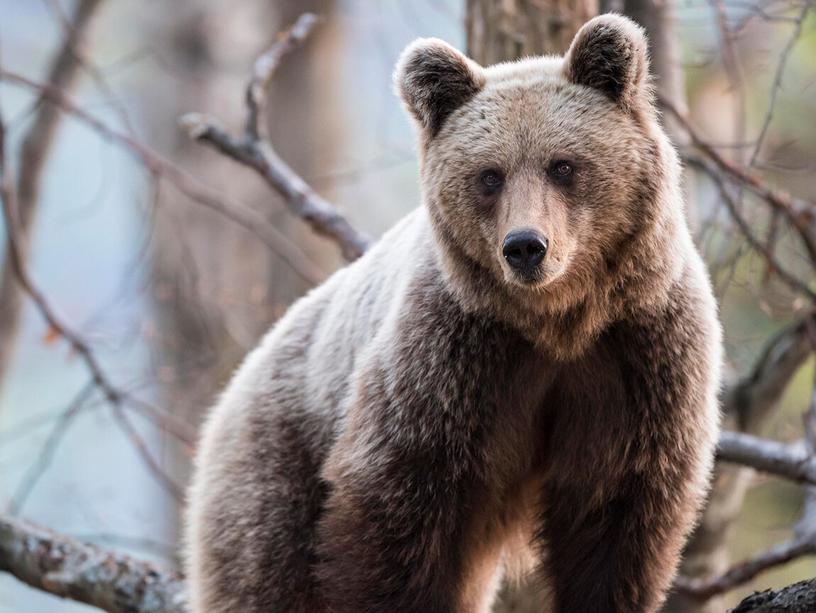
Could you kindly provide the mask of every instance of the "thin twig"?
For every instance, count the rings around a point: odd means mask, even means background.
[[[106,103],[112,107],[122,124],[129,133],[134,134],[133,123],[126,106],[122,99],[118,96],[103,72],[79,46],[65,47],[78,64],[94,83],[96,88],[106,99]],[[43,0],[56,19],[63,31],[63,35],[67,38],[71,36],[76,28],[67,15],[59,0]]]
[[[678,111],[671,102],[661,98],[660,102],[662,107],[676,118],[680,126],[688,133],[693,145],[710,160],[715,164],[718,169],[768,203],[773,209],[778,210],[797,232],[808,253],[812,263],[816,264],[816,237],[814,237],[813,225],[816,206],[813,202],[797,199],[787,192],[769,186],[756,174],[733,163],[723,157],[715,148],[699,135],[684,114]]]
[[[675,581],[675,588],[679,591],[701,600],[706,600],[716,595],[733,589],[748,582],[761,573],[770,569],[806,555],[812,555],[816,553],[816,543],[813,538],[801,539],[795,538],[775,545],[767,550],[748,559],[736,564],[724,573],[718,576],[706,578],[698,578],[678,577]]]
[[[147,468],[168,492],[178,501],[184,500],[184,489],[175,483],[160,466],[151,453],[145,441],[130,421],[123,409],[121,403],[111,403],[113,415],[123,432],[131,442]]]
[[[325,278],[325,272],[313,262],[293,243],[253,209],[225,200],[221,194],[200,182],[165,158],[132,137],[109,126],[80,107],[64,92],[47,84],[36,82],[22,75],[0,68],[0,79],[34,90],[89,127],[100,135],[128,151],[152,174],[165,179],[181,193],[194,202],[213,210],[249,231],[282,258],[298,276],[311,284],[317,284]]]
[[[719,191],[726,208],[742,234],[751,247],[763,256],[768,265],[786,284],[812,301],[816,301],[816,293],[804,282],[788,271],[768,248],[754,233],[750,225],[740,212],[735,201],[729,192],[720,174],[712,164],[703,158],[687,154],[686,159],[687,163],[701,169],[712,179]]]
[[[800,445],[783,444],[742,433],[726,432],[721,433],[718,448],[718,459],[734,462],[808,484],[803,514],[795,529],[793,538],[774,545],[767,550],[736,564],[722,574],[711,577],[678,577],[675,581],[675,588],[681,592],[703,601],[747,583],[762,572],[806,555],[816,554],[816,532],[813,525],[813,519],[816,508],[814,493],[816,486],[816,457],[813,452],[816,439],[816,391],[805,415],[805,442]]]
[[[723,407],[726,413],[734,417],[740,430],[755,434],[761,429],[760,425],[778,403],[793,377],[812,354],[813,349],[808,336],[808,329],[814,316],[811,314],[785,327],[769,338],[749,372],[738,381],[729,386],[723,395]]]
[[[153,460],[141,438],[129,424],[122,411],[122,405],[127,396],[112,383],[102,368],[96,356],[84,339],[58,316],[43,293],[35,284],[29,274],[22,256],[23,250],[21,246],[16,214],[16,195],[6,157],[6,131],[2,116],[0,116],[0,197],[6,234],[10,264],[23,291],[30,297],[38,311],[51,329],[68,342],[72,349],[81,359],[90,373],[94,385],[102,392],[114,411],[114,415],[129,435],[132,442],[145,460],[148,467],[179,501],[182,497],[180,488],[173,483]]]
[[[816,539],[816,486],[809,486],[805,488],[804,506],[801,517],[794,528],[794,533],[797,538],[804,539]],[[815,368],[811,384],[811,395],[808,407],[802,417],[805,442],[809,453],[813,456],[816,455],[816,370]],[[809,318],[806,322],[806,333],[812,349],[816,350],[816,322]]]
[[[74,419],[84,406],[86,401],[95,389],[96,389],[92,381],[85,385],[71,402],[54,425],[36,457],[35,461],[23,477],[12,497],[8,512],[12,515],[17,515],[23,507],[29,496],[40,479],[51,464],[57,448]]]
[[[38,96],[33,108],[35,112],[30,126],[23,135],[19,151],[19,163],[14,186],[17,196],[18,205],[15,212],[22,241],[28,236],[39,204],[43,171],[55,144],[60,115],[57,109],[42,96]],[[54,54],[48,71],[47,82],[57,88],[68,89],[75,83],[80,64],[78,48],[82,43],[103,0],[80,0],[77,4],[71,21],[66,17],[66,31],[64,40]],[[22,301],[21,293],[11,266],[9,254],[7,252],[0,270],[0,337],[3,341],[0,351],[0,384],[5,375],[13,353],[21,315]],[[27,253],[21,252],[22,259],[27,259]]]
[[[756,163],[769,129],[774,113],[778,97],[788,60],[795,45],[800,38],[804,22],[811,7],[809,0],[802,5],[800,13],[796,19],[792,33],[782,51],[776,69],[771,89],[769,105],[765,117],[749,162],[749,167],[753,167]]]
[[[290,29],[280,34],[276,43],[270,47],[267,51],[257,58],[253,66],[252,76],[246,89],[245,100],[247,108],[247,116],[245,128],[246,135],[249,140],[256,141],[267,138],[265,124],[262,120],[265,114],[266,106],[266,92],[270,85],[276,71],[284,57],[304,42],[319,21],[316,15],[309,13],[303,13]]]

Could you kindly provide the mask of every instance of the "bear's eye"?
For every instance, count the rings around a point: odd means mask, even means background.
[[[492,193],[498,190],[503,185],[504,179],[502,175],[499,171],[493,169],[489,169],[481,172],[479,180],[487,193]]]
[[[550,167],[550,174],[553,179],[560,183],[565,183],[569,182],[575,172],[572,164],[565,160],[559,160],[552,163]]]
[[[572,166],[566,162],[562,162],[555,169],[556,174],[560,176],[566,176],[572,173]]]

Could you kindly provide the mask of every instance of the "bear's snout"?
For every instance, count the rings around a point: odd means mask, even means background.
[[[507,234],[502,245],[502,252],[505,259],[513,270],[525,277],[531,277],[533,272],[545,256],[548,248],[548,239],[533,230],[525,229],[513,231]]]

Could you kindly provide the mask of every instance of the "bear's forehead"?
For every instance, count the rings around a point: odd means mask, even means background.
[[[500,164],[512,166],[527,162],[538,163],[558,155],[580,159],[596,159],[600,157],[626,164],[643,143],[645,136],[628,115],[602,92],[567,81],[563,76],[563,60],[559,57],[537,57],[493,66],[485,69],[485,83],[481,91],[451,114],[438,135],[431,143],[428,153],[431,158],[464,165],[481,164],[488,159]]]
[[[531,121],[556,127],[560,124],[586,124],[590,122],[607,124],[625,119],[618,107],[603,95],[588,88],[571,84],[558,77],[549,77],[545,75],[522,80],[503,80],[495,82],[488,81],[482,91],[462,107],[463,113],[472,119],[476,116],[509,123]]]
[[[639,137],[632,124],[616,106],[599,93],[568,83],[559,77],[546,75],[531,75],[524,79],[510,78],[487,82],[483,90],[454,113],[443,127],[438,140],[440,147],[455,144],[457,148],[472,152],[504,150],[509,156],[525,152],[546,154],[549,149],[568,148],[574,151],[606,151],[611,155],[617,147]]]

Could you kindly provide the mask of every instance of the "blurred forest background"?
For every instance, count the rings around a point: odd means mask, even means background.
[[[258,135],[357,230],[375,238],[420,201],[412,128],[391,88],[392,68],[403,46],[418,36],[442,37],[486,64],[530,53],[563,52],[584,19],[608,9],[626,12],[648,28],[664,119],[686,161],[690,224],[710,269],[721,306],[727,349],[726,427],[761,439],[735,437],[721,455],[776,475],[723,463],[718,469],[712,498],[667,608],[676,611],[724,611],[755,590],[778,587],[816,576],[816,513],[811,507],[816,468],[807,473],[816,432],[813,355],[816,238],[816,5],[806,0],[578,2],[559,0],[193,0],[118,2],[99,0],[0,0],[0,101],[4,215],[0,227],[0,572],[0,592],[0,611],[71,613],[96,609],[25,585],[38,582],[16,568],[4,544],[31,521],[106,551],[121,551],[170,571],[178,567],[179,519],[198,423],[242,357],[291,302],[355,255],[342,240],[321,235],[321,219],[304,223],[302,201],[286,191],[288,176],[270,178],[214,148],[200,117],[186,118],[200,144],[178,125],[188,112],[203,112],[237,135],[246,121],[245,91],[258,57],[306,10],[321,16],[310,35],[292,40],[269,83]],[[504,611],[527,611],[523,591],[504,594]]]

